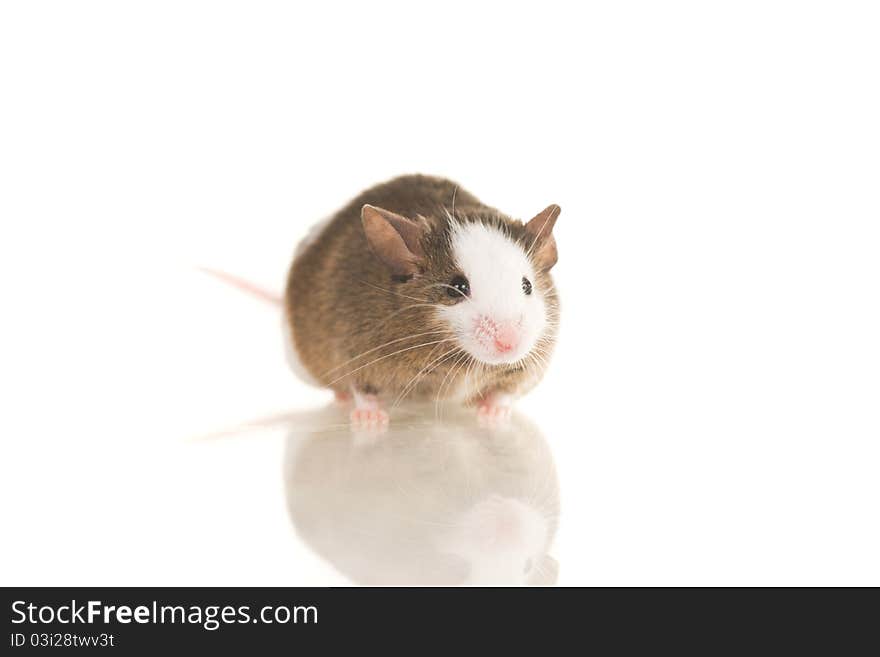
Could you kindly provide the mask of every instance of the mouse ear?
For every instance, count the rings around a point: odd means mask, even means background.
[[[364,231],[371,251],[387,266],[395,277],[409,278],[419,272],[424,256],[420,241],[424,229],[416,223],[400,215],[371,205],[367,204],[362,207],[361,215]]]
[[[529,253],[533,261],[543,270],[549,270],[557,263],[558,255],[555,240],[552,233],[556,220],[561,212],[560,206],[554,204],[549,206],[525,224],[526,233],[529,240]]]

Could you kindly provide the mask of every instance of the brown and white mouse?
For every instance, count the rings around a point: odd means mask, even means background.
[[[294,369],[310,382],[334,390],[338,398],[355,400],[350,419],[356,428],[383,427],[388,421],[387,409],[406,399],[457,400],[478,406],[480,414],[493,420],[508,415],[511,399],[533,387],[543,376],[557,334],[559,304],[550,271],[558,259],[553,229],[561,208],[552,204],[524,224],[484,204],[449,180],[409,174],[366,190],[327,221],[315,227],[297,250],[289,273],[284,300],[289,359]]]

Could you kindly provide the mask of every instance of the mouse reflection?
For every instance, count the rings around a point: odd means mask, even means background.
[[[297,532],[309,546],[355,583],[370,585],[554,585],[559,566],[548,553],[556,531],[559,508],[559,489],[554,462],[548,444],[534,424],[517,412],[503,428],[480,425],[470,409],[444,409],[442,420],[425,420],[435,417],[433,409],[400,416],[387,432],[373,436],[351,433],[345,408],[331,407],[309,414],[291,431],[286,445],[285,474],[288,509]]]

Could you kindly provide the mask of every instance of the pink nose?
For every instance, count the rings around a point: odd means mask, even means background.
[[[507,325],[508,326],[500,326],[496,329],[494,337],[494,344],[495,348],[498,353],[507,353],[514,350],[518,343],[519,337],[518,332],[515,327]]]

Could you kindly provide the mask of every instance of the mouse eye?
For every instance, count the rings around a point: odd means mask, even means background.
[[[470,289],[468,280],[462,276],[457,276],[451,280],[451,284],[446,288],[448,296],[455,298],[462,297],[468,297],[470,294]]]
[[[532,284],[526,277],[522,277],[522,289],[526,295],[531,295],[532,291]]]

